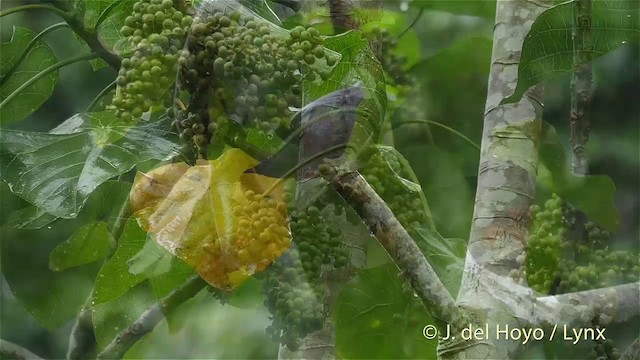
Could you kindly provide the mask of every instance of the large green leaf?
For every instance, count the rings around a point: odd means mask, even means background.
[[[555,192],[563,199],[575,206],[586,214],[588,218],[609,231],[616,231],[620,223],[620,214],[614,203],[614,197],[616,188],[612,179],[605,175],[599,175],[577,176],[573,175],[565,155],[565,150],[554,127],[548,123],[544,123],[543,130],[543,139],[540,149],[540,164],[538,174],[538,181],[551,192]]]
[[[133,323],[142,313],[156,301],[151,288],[149,284],[145,282],[138,285],[122,296],[105,303],[95,305],[92,309],[92,316],[95,334],[98,347],[98,351],[104,349],[115,337],[118,334]]]
[[[50,254],[50,262],[49,267],[54,271],[61,271],[98,261],[108,254],[110,246],[114,240],[107,228],[107,223],[97,221],[86,224],[79,229],[68,239],[56,247]]]
[[[528,88],[538,83],[549,80],[562,74],[572,71],[576,66],[611,52],[623,44],[640,41],[640,2],[636,0],[598,0],[592,2],[591,31],[591,44],[585,43],[581,52],[587,55],[574,59],[574,53],[572,37],[574,6],[578,0],[574,0],[556,6],[544,12],[537,18],[525,39],[523,46],[518,73],[518,82],[515,92],[509,97],[504,99],[502,103],[510,103],[517,102]]]
[[[77,219],[59,219],[50,223],[45,227],[34,230],[28,228],[16,229],[10,221],[0,229],[0,239],[2,243],[2,272],[19,302],[39,323],[48,328],[55,328],[62,325],[76,315],[85,302],[91,291],[99,269],[99,264],[93,263],[55,272],[50,269],[50,253],[61,243],[76,233],[84,226],[98,221],[104,224],[111,230],[124,200],[128,195],[129,184],[112,181],[108,181],[93,192]],[[62,263],[67,264],[81,262],[82,259],[74,259],[69,257]],[[13,207],[2,210],[14,212],[13,217],[18,217]],[[7,198],[3,197],[3,205]]]
[[[166,139],[168,133],[165,122],[156,122],[133,127],[123,123],[111,112],[76,115],[50,133],[39,133],[5,130],[0,135],[0,167],[4,181],[8,183],[14,193],[49,213],[64,218],[72,218],[76,216],[93,190],[99,185],[111,178],[127,172],[137,164],[150,159],[167,159],[178,154],[178,145]]]
[[[54,53],[42,40],[38,40],[35,45],[30,48],[25,55],[24,51],[37,34],[27,28],[14,27],[10,42],[0,44],[0,93],[0,103],[4,100],[27,81],[37,76],[40,72],[57,63]],[[58,78],[58,72],[54,71],[36,81],[19,96],[4,105],[0,112],[0,124],[5,125],[11,122],[20,120],[28,116],[38,109],[51,95]],[[19,60],[18,66],[14,68]]]
[[[399,270],[392,264],[363,270],[343,287],[336,300],[333,310],[336,344],[336,351],[340,358],[395,359],[418,358],[435,358],[436,340],[428,341],[422,335],[422,328],[434,322],[411,292],[403,292],[403,286],[398,275]]]
[[[453,298],[457,297],[463,272],[466,252],[466,240],[454,238],[446,239],[436,232],[426,227],[422,228],[412,229],[412,237],[415,241],[430,264]]]
[[[411,6],[428,10],[431,10],[447,12],[454,14],[478,16],[492,19],[495,17],[496,5],[496,0],[411,0]]]
[[[99,268],[97,263],[82,266],[59,272],[52,272],[49,267],[49,253],[62,241],[71,236],[77,227],[75,220],[60,220],[45,228],[37,230],[24,230],[6,226],[0,227],[1,256],[2,272],[16,298],[25,309],[42,325],[48,328],[53,329],[63,325],[77,314],[83,305],[92,289],[94,280]]]
[[[93,295],[93,303],[97,305],[111,301],[123,295],[135,286],[145,280],[145,276],[130,273],[128,261],[132,258],[143,248],[146,238],[146,234],[138,225],[134,219],[128,219],[118,243],[118,247],[113,255],[101,268],[97,278]]]

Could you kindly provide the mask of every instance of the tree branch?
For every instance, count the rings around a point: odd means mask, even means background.
[[[118,334],[115,338],[97,357],[99,359],[121,359],[130,348],[132,346],[144,336],[153,330],[156,325],[169,313],[181,304],[195,295],[207,285],[198,275],[195,275],[184,284],[173,291],[144,312],[135,322]]]
[[[525,37],[537,16],[549,7],[549,2],[499,0],[497,4],[491,69],[489,77],[488,92],[485,108],[484,124],[475,205],[464,274],[457,302],[471,304],[478,301],[474,285],[479,282],[477,269],[484,268],[504,277],[521,266],[515,259],[524,252],[529,220],[529,208],[535,198],[538,148],[541,130],[542,108],[541,104],[542,88],[536,85],[518,104],[499,105],[503,98],[511,94],[516,86],[520,53]]]
[[[36,355],[23,347],[0,338],[0,355],[7,358],[11,359],[26,360],[43,360],[40,356]]]
[[[640,337],[639,337],[627,348],[625,352],[621,355],[620,360],[636,360],[640,359]]]
[[[592,67],[590,63],[591,47],[591,0],[579,0],[574,2],[573,31],[572,35],[573,41],[573,58],[574,64],[578,64],[574,70],[571,84],[572,92],[571,99],[570,126],[570,141],[572,145],[572,152],[573,156],[572,163],[573,172],[577,175],[586,175],[588,172],[588,156],[585,148],[589,139],[590,123],[587,114],[591,99],[592,73]]]
[[[329,179],[336,190],[355,210],[373,234],[383,246],[401,270],[426,308],[433,317],[444,322],[440,324],[444,330],[444,323],[455,324],[460,324],[463,320],[463,315],[455,304],[453,299],[414,241],[398,221],[386,204],[360,174],[351,172],[343,175],[339,175]]]
[[[549,296],[538,298],[535,305],[537,321],[538,325],[553,324],[567,324],[575,327],[588,326],[595,317],[599,318],[598,323],[604,326],[612,324],[625,322],[635,316],[640,315],[640,282],[635,282],[617,286],[554,296]]]
[[[74,2],[65,0],[46,0],[51,4],[65,13],[70,15],[65,18],[65,20],[73,30],[82,40],[86,42],[90,49],[99,56],[111,67],[117,71],[120,67],[121,59],[118,55],[113,53],[108,49],[104,45],[99,38],[96,29],[92,29],[87,27],[84,21],[83,14],[77,11],[74,7]]]

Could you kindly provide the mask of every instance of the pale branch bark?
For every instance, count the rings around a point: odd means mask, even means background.
[[[181,304],[194,296],[207,285],[198,275],[195,275],[184,284],[170,293],[144,312],[135,322],[126,328],[116,336],[112,342],[106,346],[104,350],[96,357],[99,359],[121,359],[130,348],[132,346],[144,336],[152,331],[157,324],[169,313]]]
[[[628,347],[622,355],[621,354],[620,360],[640,360],[640,337],[639,337]]]
[[[446,323],[457,325],[465,321],[463,313],[459,310],[451,296],[415,242],[399,222],[386,204],[360,174],[356,172],[352,172],[342,175],[338,175],[329,179],[336,190],[356,212],[385,249],[400,269],[430,314],[440,322],[438,324],[444,332]]]
[[[572,147],[572,168],[575,175],[586,175],[588,171],[588,155],[586,151],[586,145],[589,139],[590,125],[588,111],[591,100],[592,74],[592,69],[590,58],[592,48],[591,33],[591,0],[579,0],[574,2],[573,31],[572,35],[573,41],[573,58],[574,64],[579,64],[574,69],[571,84],[572,91],[571,98],[571,108],[569,120],[570,126],[570,140]]]
[[[541,129],[542,106],[541,101],[542,87],[533,87],[517,104],[500,105],[501,101],[516,89],[518,69],[523,41],[533,22],[540,13],[549,7],[550,1],[499,0],[497,4],[491,68],[489,78],[488,87],[475,206],[467,254],[467,259],[458,301],[472,305],[477,299],[473,286],[478,282],[478,268],[485,268],[501,276],[507,276],[512,270],[520,268],[516,258],[524,251],[529,219],[528,210],[534,199],[536,186],[537,154]]]
[[[42,360],[43,358],[35,354],[23,347],[14,343],[7,341],[3,339],[0,339],[0,354],[4,358],[20,360]]]
[[[538,298],[534,305],[535,314],[537,325],[543,325],[565,324],[575,327],[588,326],[595,319],[603,326],[621,323],[640,315],[640,283],[636,282],[611,287],[566,294]]]

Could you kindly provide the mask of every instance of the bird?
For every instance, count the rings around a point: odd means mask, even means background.
[[[295,175],[290,172],[301,164],[297,172],[298,177],[306,178],[316,176],[318,167],[326,158],[337,159],[341,157],[349,144],[358,116],[360,105],[369,95],[368,91],[359,83],[330,93],[310,103],[302,108],[294,118],[292,124],[296,130],[285,140],[285,144],[271,157],[261,162],[255,167],[246,171],[277,178]]]

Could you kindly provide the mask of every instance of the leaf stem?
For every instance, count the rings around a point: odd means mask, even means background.
[[[166,314],[171,312],[181,304],[194,296],[202,290],[207,284],[198,275],[194,275],[180,287],[176,289],[149,308],[132,324],[119,333],[113,340],[97,357],[97,359],[121,359],[130,348],[132,346],[143,337],[154,329],[155,326],[164,318]]]
[[[0,338],[0,354],[4,358],[24,360],[42,360],[42,358],[21,346],[5,340]]]
[[[97,105],[101,99],[103,97],[116,86],[116,81],[114,81],[108,85],[98,94],[87,108],[86,112],[91,112]]]
[[[90,60],[97,58],[99,56],[95,53],[90,53],[86,54],[83,54],[66,60],[53,65],[42,71],[31,78],[24,83],[8,96],[0,103],[0,110],[4,108],[15,98],[23,91],[36,82],[42,78],[55,71],[61,68],[81,61]]]
[[[404,125],[411,124],[430,124],[444,129],[456,135],[464,140],[472,146],[479,151],[481,151],[481,147],[472,140],[463,134],[456,130],[441,123],[429,120],[408,120],[410,121],[405,121],[394,124],[394,129]]]
[[[15,62],[14,64],[0,80],[0,86],[6,82],[9,77],[13,74],[20,64],[28,54],[31,49],[36,45],[37,41],[47,34],[55,30],[66,27],[68,28],[69,26],[66,22],[62,22],[53,25],[43,30],[34,37],[24,49],[22,53]]]
[[[0,18],[11,14],[23,11],[40,9],[47,10],[56,14],[60,16],[66,20],[70,18],[70,14],[56,7],[50,5],[40,4],[30,4],[26,5],[10,8],[4,12],[0,12]]]

